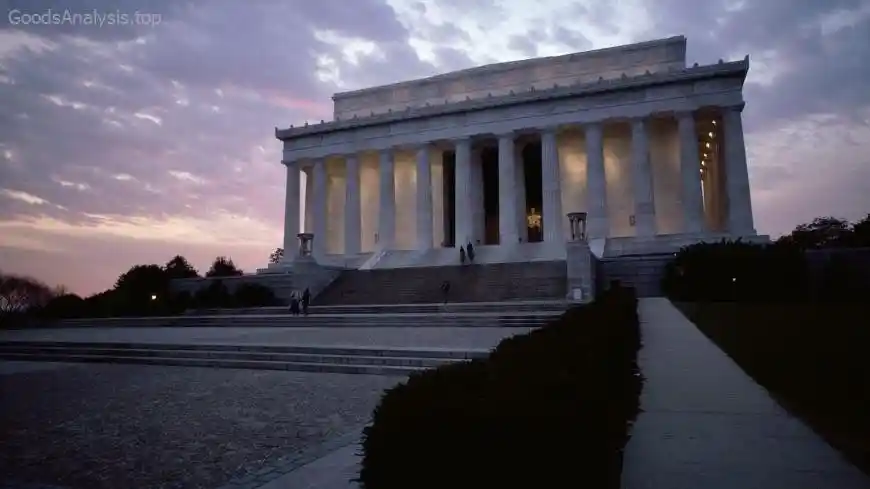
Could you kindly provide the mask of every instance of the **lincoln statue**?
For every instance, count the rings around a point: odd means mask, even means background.
[[[583,215],[586,241],[597,256],[669,253],[688,243],[724,238],[758,238],[754,227],[742,119],[744,82],[750,59],[686,66],[686,39],[681,36],[606,49],[483,66],[412,81],[334,94],[334,120],[275,130],[283,145],[283,164],[286,168],[284,261],[275,266],[289,266],[296,257],[297,237],[304,231],[312,257],[319,263],[348,268],[377,268],[455,265],[459,247],[472,243],[482,263],[565,259],[567,243],[577,238],[573,216]]]

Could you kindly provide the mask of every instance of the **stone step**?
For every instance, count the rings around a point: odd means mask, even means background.
[[[544,325],[561,315],[561,311],[551,312],[530,312],[503,314],[485,313],[447,314],[423,313],[395,314],[314,314],[307,316],[295,316],[287,314],[285,309],[284,314],[242,315],[223,314],[208,316],[196,316],[192,315],[161,317],[103,318],[62,320],[54,323],[54,327],[100,327],[113,326],[136,327],[203,327],[207,326],[228,327],[372,327],[536,327]]]
[[[178,344],[73,342],[0,342],[0,358],[9,360],[72,362],[126,363],[160,365],[282,370],[389,375],[402,375],[448,363],[483,357],[489,353],[485,350],[455,350],[435,349],[352,347],[301,345]]]
[[[481,313],[551,312],[560,314],[573,305],[567,300],[540,300],[536,301],[487,302],[459,302],[419,304],[381,304],[359,305],[313,305],[309,307],[311,314],[383,314],[416,313],[441,314]],[[276,307],[240,308],[232,309],[216,309],[191,311],[186,315],[252,315],[287,314],[288,306]]]
[[[445,281],[451,282],[451,297],[468,302],[487,302],[538,299],[561,299],[565,297],[567,284],[567,269],[565,260],[528,263],[510,263],[479,265],[402,268],[345,271],[319,295],[313,299],[315,304],[330,305],[348,305],[438,303],[444,300],[439,286]]]

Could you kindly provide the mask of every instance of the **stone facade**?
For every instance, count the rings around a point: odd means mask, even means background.
[[[748,59],[705,66],[685,67],[686,38],[677,37],[603,50],[485,66],[425,79],[334,95],[335,121],[276,130],[276,137],[283,142],[288,189],[285,210],[285,249],[294,249],[299,226],[299,206],[305,205],[307,230],[315,235],[314,256],[321,262],[393,250],[425,250],[470,242],[508,247],[531,238],[526,223],[541,219],[540,239],[565,260],[569,224],[564,214],[576,211],[588,212],[588,238],[615,242],[603,249],[645,251],[710,236],[755,236],[741,116],[743,105],[742,88],[749,66]],[[484,155],[497,150],[497,220],[484,216]],[[533,160],[540,163],[540,201],[536,210],[529,209],[526,197],[538,189],[526,189],[529,148],[541,148]],[[300,172],[307,173],[306,203],[299,200]]]

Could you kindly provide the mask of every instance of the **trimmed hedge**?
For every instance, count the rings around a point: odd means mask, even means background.
[[[800,249],[784,244],[768,244],[764,245],[725,240],[715,243],[700,243],[681,249],[666,267],[662,282],[662,289],[668,297],[680,301],[710,300],[715,301],[742,301],[797,300],[808,295],[808,275],[806,258]]]
[[[387,391],[375,409],[372,423],[364,433],[360,481],[365,489],[429,489],[562,487],[569,483],[578,487],[619,488],[623,451],[631,424],[637,415],[642,381],[635,361],[640,344],[636,299],[632,289],[615,288],[590,305],[574,308],[549,325],[532,332],[503,340],[487,359],[447,365],[412,375],[409,380]]]

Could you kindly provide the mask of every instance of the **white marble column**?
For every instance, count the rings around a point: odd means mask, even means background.
[[[498,143],[499,211],[499,221],[500,245],[517,245],[519,238],[519,234],[516,217],[517,213],[515,153],[515,135],[511,133],[498,135]]]
[[[483,244],[485,232],[485,214],[484,210],[483,173],[482,151],[479,149],[473,149],[471,155],[471,186],[470,190],[472,197],[471,207],[472,219],[472,241],[476,246],[478,239]]]
[[[298,240],[297,236],[300,232],[300,168],[293,162],[284,162],[286,170],[285,208],[283,250],[284,248],[284,261],[290,261],[297,255],[298,247]]]
[[[392,149],[387,149],[379,151],[379,208],[378,231],[378,239],[375,247],[379,250],[387,250],[393,248],[395,241],[395,224],[396,220],[395,197],[395,164]]]
[[[432,177],[429,153],[430,150],[428,144],[418,146],[416,153],[416,246],[417,250],[426,250],[433,248],[433,212]]]
[[[302,226],[305,233],[313,233],[313,218],[314,202],[313,198],[314,194],[314,180],[312,166],[306,166],[302,168],[302,170],[306,177],[305,182],[304,209],[304,226]]]
[[[656,223],[652,176],[649,153],[649,139],[645,118],[636,118],[631,120],[632,136],[631,151],[632,175],[635,215],[635,235],[647,237],[656,235]]]
[[[585,140],[587,156],[587,236],[591,239],[608,237],[610,228],[607,210],[607,192],[603,150],[603,128],[601,123],[593,123],[585,126]]]
[[[328,201],[328,189],[326,159],[318,159],[314,161],[313,172],[313,197],[312,228],[314,236],[312,253],[316,256],[321,256],[326,254],[328,245],[327,232],[327,223],[328,215],[327,211]]]
[[[346,170],[346,190],[344,223],[345,227],[344,235],[345,241],[345,254],[358,254],[361,250],[361,203],[360,180],[360,167],[358,155],[353,154],[347,156],[345,160]]]
[[[541,135],[542,161],[542,196],[543,236],[544,242],[552,242],[556,243],[564,241],[562,220],[565,218],[562,213],[561,196],[561,176],[556,133],[556,128],[545,128]]]
[[[455,190],[454,194],[455,238],[455,247],[466,246],[473,234],[473,215],[470,211],[473,199],[471,192],[472,177],[471,160],[471,138],[466,138],[454,140],[455,148]]]
[[[680,112],[676,114],[678,122],[678,129],[680,149],[680,162],[682,205],[684,216],[684,233],[702,233],[706,227],[704,220],[704,208],[701,188],[700,159],[698,148],[698,140],[695,120],[693,112]]]
[[[523,155],[524,145],[517,145],[514,154],[514,160],[516,171],[516,197],[517,199],[516,210],[518,230],[519,236],[523,242],[528,242],[528,232],[527,209],[525,178],[525,167]]]
[[[754,227],[747,162],[742,122],[742,116],[743,104],[736,106],[726,107],[723,114],[724,132],[724,140],[725,178],[727,191],[728,213],[728,232],[737,235],[752,235],[756,234]]]

